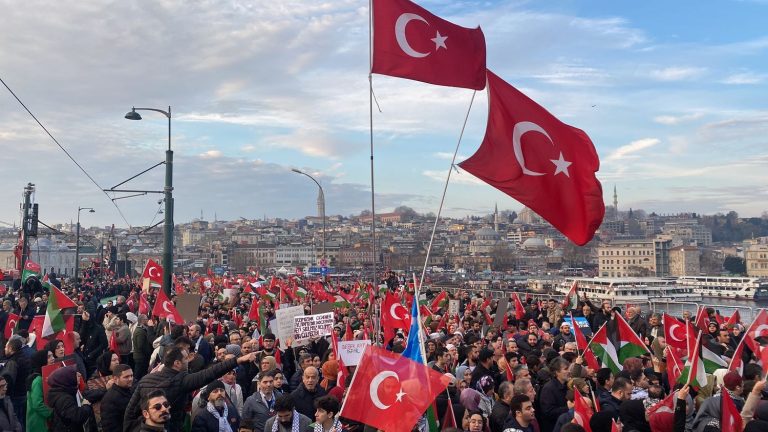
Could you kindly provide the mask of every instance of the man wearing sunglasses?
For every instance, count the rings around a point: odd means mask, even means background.
[[[141,425],[140,432],[158,432],[165,431],[166,423],[168,423],[171,417],[170,410],[170,405],[163,390],[155,390],[147,394],[141,401],[141,409],[144,420]]]

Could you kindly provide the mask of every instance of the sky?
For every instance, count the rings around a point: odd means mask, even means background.
[[[0,86],[0,143],[2,167],[0,222],[19,223],[22,188],[34,182],[41,220],[49,224],[75,221],[78,207],[94,207],[96,213],[81,213],[83,225],[145,226],[160,219],[157,194],[115,201],[123,215],[100,188],[108,188],[165,159],[168,120],[159,113],[142,112],[143,122],[123,119],[132,106],[171,109],[176,223],[199,218],[224,220],[271,217],[295,218],[316,214],[317,185],[290,169],[302,169],[316,178],[325,190],[327,214],[351,215],[371,208],[370,131],[373,127],[376,212],[387,212],[402,204],[421,212],[436,212],[465,116],[470,112],[456,162],[473,155],[482,141],[487,117],[487,92],[450,88],[374,74],[373,85],[378,107],[369,118],[368,2],[363,0],[193,1],[52,2],[0,0],[0,77],[97,182],[91,182],[33,120],[6,89]],[[606,203],[612,203],[614,186],[618,191],[620,211],[632,208],[660,213],[737,211],[741,216],[758,216],[768,209],[768,115],[765,100],[768,89],[768,1],[471,1],[426,0],[417,3],[439,16],[464,27],[481,27],[486,37],[488,68],[569,124],[588,132],[601,158],[599,173]],[[459,169],[452,174],[442,214],[454,217],[490,213],[494,207],[519,211],[523,205]],[[123,186],[135,189],[161,190],[165,175],[162,166]]]

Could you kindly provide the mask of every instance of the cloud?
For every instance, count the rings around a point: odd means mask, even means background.
[[[678,125],[687,122],[699,119],[699,118],[703,117],[704,113],[693,113],[677,116],[667,115],[654,117],[654,122],[665,125]]]
[[[548,73],[534,75],[534,77],[548,83],[553,84],[574,86],[605,85],[607,81],[610,77],[608,73],[592,67],[587,67],[576,65],[558,64],[552,66]]]
[[[634,154],[651,147],[658,145],[661,141],[656,138],[646,138],[634,141],[615,150],[605,158],[605,162],[616,161],[634,156]]]
[[[487,185],[486,183],[467,172],[459,168],[458,173],[455,169],[452,173],[450,182],[454,184],[473,185]],[[422,171],[422,175],[432,180],[445,183],[447,175],[447,171],[427,170]]]
[[[724,84],[737,85],[748,85],[759,84],[765,81],[768,75],[764,74],[759,74],[752,72],[745,72],[731,75],[727,77],[722,81]]]
[[[248,153],[256,151],[256,146],[252,145],[246,145],[241,147],[241,151]]]
[[[707,69],[698,67],[670,67],[668,68],[652,70],[649,75],[655,79],[661,81],[680,81],[698,77],[705,73]]]
[[[200,158],[207,159],[212,159],[219,158],[222,156],[222,152],[218,150],[210,150],[200,154]]]
[[[447,152],[437,152],[433,153],[434,157],[445,160],[452,160],[454,155],[453,153]],[[455,156],[457,161],[462,161],[468,159],[469,156],[466,156],[459,153]]]

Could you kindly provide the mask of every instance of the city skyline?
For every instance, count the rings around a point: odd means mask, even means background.
[[[162,160],[167,137],[165,118],[147,113],[140,123],[122,119],[131,106],[173,107],[175,222],[190,221],[203,211],[222,220],[260,219],[265,215],[293,219],[315,214],[317,187],[308,179],[291,172],[294,167],[314,175],[325,189],[327,215],[351,215],[370,208],[368,110],[368,1],[342,0],[308,4],[299,1],[215,3],[160,2],[138,8],[130,4],[15,4],[0,20],[0,76],[102,187],[108,188]],[[611,206],[614,184],[619,190],[619,210],[632,208],[659,213],[693,212],[706,214],[738,212],[741,217],[758,216],[768,208],[765,139],[768,123],[763,98],[768,80],[768,42],[761,21],[768,11],[766,1],[647,3],[641,6],[604,2],[445,2],[433,0],[417,2],[437,15],[463,26],[484,28],[488,51],[488,67],[564,121],[588,132],[600,155],[604,202]],[[448,166],[472,92],[374,75],[373,82],[381,113],[374,109],[377,214],[405,204],[420,213],[436,212]],[[28,181],[36,184],[41,219],[51,224],[75,221],[78,206],[96,208],[95,214],[81,215],[82,226],[126,225],[109,199],[76,168],[3,87],[0,98],[0,139],[5,161],[0,220],[18,224],[22,188]],[[459,169],[449,186],[444,215],[490,214],[496,202],[503,209],[520,210],[523,206]],[[475,96],[457,163],[472,155],[482,140],[487,112],[486,91]],[[157,213],[157,195],[117,201],[129,225],[148,226]],[[159,189],[163,183],[161,167],[129,184],[138,189]]]

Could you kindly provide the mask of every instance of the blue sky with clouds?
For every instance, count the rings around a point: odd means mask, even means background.
[[[0,20],[0,75],[103,186],[108,187],[163,159],[166,135],[164,117],[147,112],[143,122],[130,122],[121,118],[131,106],[174,107],[176,222],[189,220],[204,211],[206,218],[297,217],[315,213],[316,188],[309,180],[290,171],[294,166],[316,175],[326,189],[327,213],[349,215],[370,207],[368,79],[368,2],[363,0],[222,2],[214,1],[99,2],[5,2]],[[707,213],[734,210],[747,217],[768,210],[768,111],[764,104],[768,81],[768,34],[765,30],[767,1],[426,1],[418,3],[436,14],[463,26],[482,26],[487,40],[488,67],[566,122],[587,131],[601,156],[600,178],[608,202],[616,185],[621,207],[660,212],[697,211]],[[387,211],[406,204],[422,212],[436,211],[449,162],[473,92],[376,75],[372,80],[381,110],[373,113],[378,211]],[[0,93],[0,146],[4,155],[1,221],[19,221],[18,203],[24,183],[36,183],[43,221],[55,223],[75,218],[77,205],[97,208],[85,223],[124,225],[110,201],[74,167],[3,89]],[[517,202],[463,172],[453,176],[444,211],[452,216],[489,212],[497,202],[500,209],[521,209]],[[484,91],[476,94],[459,155],[459,162],[479,148],[485,128],[488,102]],[[130,225],[147,225],[157,211],[156,196],[119,201]],[[135,182],[135,188],[157,188],[163,181],[162,169]]]

